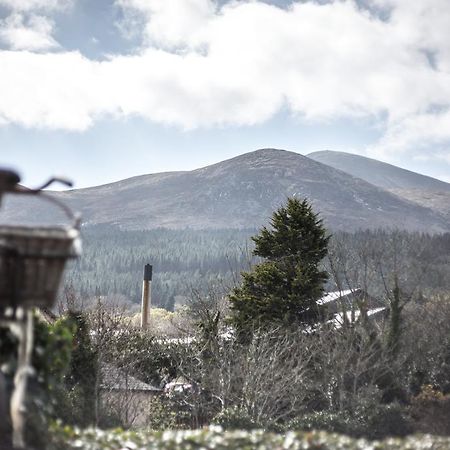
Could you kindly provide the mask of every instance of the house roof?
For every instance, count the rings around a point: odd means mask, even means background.
[[[160,392],[161,389],[141,381],[129,374],[124,370],[116,367],[110,364],[103,364],[100,370],[101,374],[101,379],[102,381],[100,387],[105,390],[126,391],[145,391]]]
[[[362,291],[359,287],[355,289],[350,289],[331,292],[329,292],[323,296],[318,300],[317,300],[316,304],[321,306],[343,298],[348,296],[362,293]]]
[[[329,320],[325,323],[331,324],[337,329],[341,328],[347,320],[347,323],[353,323],[358,321],[361,315],[361,310],[355,310],[351,311],[342,312],[334,314],[332,319]],[[388,309],[385,307],[379,307],[377,308],[369,309],[366,313],[368,317],[372,317]]]

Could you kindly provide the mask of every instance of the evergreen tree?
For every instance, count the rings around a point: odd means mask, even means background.
[[[67,322],[75,324],[75,332],[73,338],[73,342],[74,346],[72,352],[69,370],[66,376],[65,384],[68,391],[70,404],[68,410],[65,415],[65,419],[70,423],[86,426],[94,424],[96,419],[96,391],[97,387],[96,382],[98,374],[98,361],[97,354],[92,344],[90,336],[90,329],[87,322],[86,316],[82,313],[71,311],[67,312]]]
[[[327,273],[319,268],[320,261],[326,256],[329,237],[318,216],[313,211],[307,200],[302,201],[295,198],[289,198],[286,205],[274,212],[271,221],[271,229],[263,228],[257,236],[251,237],[255,244],[254,255],[262,257],[264,261],[254,266],[251,271],[242,274],[243,279],[241,285],[234,289],[230,297],[233,323],[241,331],[253,326],[262,326],[270,324],[285,324],[314,322],[319,314],[315,302],[323,294],[323,286],[327,278]]]

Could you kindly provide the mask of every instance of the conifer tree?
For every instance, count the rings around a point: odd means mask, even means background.
[[[319,269],[319,263],[326,255],[329,238],[320,218],[313,211],[307,200],[289,198],[286,204],[272,214],[270,229],[263,227],[259,234],[251,238],[255,243],[254,255],[259,256],[265,260],[255,265],[251,271],[242,274],[242,284],[234,289],[230,297],[233,323],[241,331],[257,326],[314,322],[317,318],[316,300],[322,295],[324,283],[327,279],[327,273]]]

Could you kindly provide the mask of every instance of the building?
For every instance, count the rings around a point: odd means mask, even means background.
[[[323,312],[326,319],[324,323],[332,325],[337,330],[347,324],[353,324],[365,318],[377,323],[381,323],[389,311],[380,300],[371,296],[360,288],[352,289],[329,292],[322,297],[316,302],[318,306]]]
[[[101,379],[100,390],[100,401],[102,410],[120,419],[121,423],[128,427],[133,426],[143,426],[147,424],[151,411],[152,400],[163,392],[160,388],[155,387],[139,380],[130,374],[127,370],[118,368],[110,364],[103,364],[100,370]]]

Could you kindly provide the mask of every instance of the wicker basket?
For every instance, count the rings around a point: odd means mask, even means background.
[[[0,310],[10,306],[14,308],[19,306],[26,307],[36,306],[41,307],[51,307],[55,300],[60,283],[66,261],[70,258],[79,256],[81,248],[81,243],[78,230],[74,228],[41,228],[6,226],[0,226]]]

